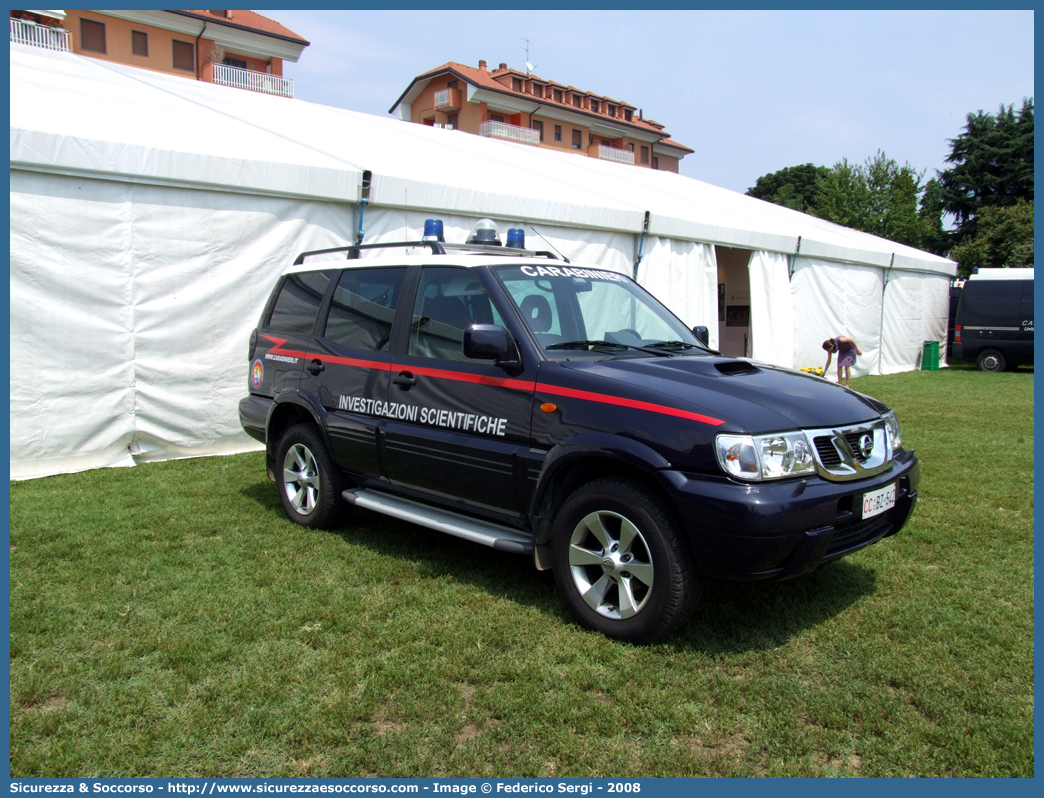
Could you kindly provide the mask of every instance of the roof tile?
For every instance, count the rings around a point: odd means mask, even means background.
[[[189,14],[216,21],[230,23],[238,26],[255,30],[262,33],[273,34],[278,36],[297,40],[309,44],[305,39],[277,22],[250,10],[227,10],[228,17],[221,16],[209,10],[188,10],[183,12]]]

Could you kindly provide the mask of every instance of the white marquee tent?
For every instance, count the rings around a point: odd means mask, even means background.
[[[461,241],[476,219],[489,216],[502,227],[520,224],[569,257],[632,275],[639,254],[638,279],[690,325],[707,324],[717,345],[719,252],[742,253],[748,285],[750,356],[791,368],[822,363],[821,340],[842,331],[858,340],[864,352],[857,374],[897,372],[917,367],[923,340],[944,340],[951,261],[687,178],[225,87],[11,44],[10,156],[11,250],[11,476],[15,479],[165,458],[256,449],[238,426],[237,405],[247,386],[246,342],[276,277],[301,251],[350,244],[361,226],[367,243],[419,238],[425,217],[443,218],[448,240]]]

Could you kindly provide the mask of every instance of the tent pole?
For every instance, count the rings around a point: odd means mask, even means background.
[[[882,305],[880,317],[879,334],[879,344],[878,375],[883,374],[882,369],[884,342],[884,330],[883,326],[885,309],[885,298],[889,275],[894,266],[895,254],[893,251],[889,265],[884,272],[882,290]]]
[[[368,203],[368,198],[361,198],[360,208],[359,223],[356,238],[356,245],[363,243],[364,235],[363,223],[365,208]]]
[[[359,223],[355,242],[357,245],[362,243],[365,235],[363,226],[363,222],[365,209],[368,204],[368,199],[372,178],[372,171],[366,170],[362,173],[360,208]]]
[[[650,220],[650,212],[646,210],[644,217],[643,229],[642,230],[639,242],[637,254],[633,268],[633,279],[637,282],[639,266],[643,256],[643,246],[645,236],[649,228]]]
[[[802,237],[798,235],[795,251],[789,258],[788,281],[792,281],[792,279],[796,269],[796,259],[800,252]]]

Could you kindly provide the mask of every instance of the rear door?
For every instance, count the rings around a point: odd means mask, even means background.
[[[310,347],[300,389],[312,393],[329,413],[327,420],[332,456],[342,468],[358,475],[376,477],[381,472],[378,448],[380,426],[392,411],[387,402],[392,359],[391,342],[395,312],[402,298],[407,267],[348,268],[338,275],[326,317],[318,326]]]
[[[322,302],[337,271],[329,270],[289,274],[283,278],[269,315],[260,328],[251,366],[250,387],[252,393],[274,397],[285,390],[297,388],[301,380],[307,352]]]
[[[509,373],[489,361],[465,358],[462,347],[464,328],[470,323],[505,324],[476,272],[460,267],[425,267],[420,274],[404,353],[396,357],[392,368],[389,404],[403,408],[386,424],[384,459],[387,476],[397,485],[450,499],[459,498],[476,507],[515,514],[523,513],[525,484],[525,454],[529,449],[535,385],[536,363],[526,364]]]

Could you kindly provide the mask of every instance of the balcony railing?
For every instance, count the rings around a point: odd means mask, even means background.
[[[448,88],[434,92],[434,109],[448,112],[458,110],[461,104],[461,90],[458,88]]]
[[[214,83],[258,92],[292,98],[294,94],[293,83],[291,79],[275,76],[269,74],[221,64],[213,64]]]
[[[634,153],[630,151],[614,148],[599,144],[597,157],[605,160],[632,165],[634,164]]]
[[[489,121],[480,123],[480,136],[490,137],[533,145],[539,145],[539,132],[535,130],[516,126],[501,122]]]
[[[61,27],[52,27],[25,20],[10,18],[10,36],[12,42],[59,51],[70,51],[70,32]]]

